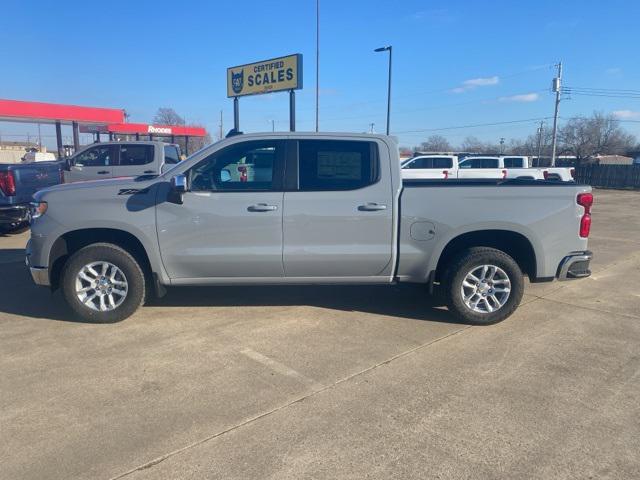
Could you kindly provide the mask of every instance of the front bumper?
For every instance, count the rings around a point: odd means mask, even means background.
[[[559,264],[557,278],[561,281],[589,277],[591,273],[589,266],[593,255],[591,251],[584,251],[582,252],[574,252],[564,258]]]
[[[17,225],[23,223],[28,222],[30,217],[30,204],[22,204],[18,205],[6,206],[0,207],[0,225]]]
[[[31,239],[27,244],[26,250],[25,263],[29,269],[33,280],[36,285],[45,286],[50,286],[49,269],[46,267],[38,267],[32,266],[30,262],[31,252]]]

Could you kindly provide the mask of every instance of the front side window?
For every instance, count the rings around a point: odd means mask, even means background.
[[[214,153],[199,163],[189,171],[191,191],[244,191],[248,190],[263,191],[274,190],[275,171],[282,153],[282,141],[259,141],[257,142],[244,142]]]
[[[299,190],[304,191],[319,191],[352,190],[362,188],[377,182],[379,174],[377,144],[373,142],[332,140],[300,140],[299,145]]]
[[[75,158],[73,164],[77,166],[90,167],[104,167],[112,165],[111,152],[112,150],[110,146],[99,146],[90,148],[78,154]]]
[[[119,162],[120,166],[134,166],[145,165],[153,162],[154,153],[154,149],[153,145],[120,145],[120,157]]]

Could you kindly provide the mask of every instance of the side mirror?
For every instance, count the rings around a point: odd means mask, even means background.
[[[189,190],[188,179],[186,175],[182,174],[179,174],[171,178],[171,191],[169,195],[169,199],[172,203],[183,204],[183,195]]]
[[[221,182],[228,182],[232,180],[231,173],[229,169],[222,169],[220,173],[221,177]]]

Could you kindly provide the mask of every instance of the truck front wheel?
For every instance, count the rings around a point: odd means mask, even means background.
[[[451,312],[465,322],[478,325],[486,325],[496,323],[507,318],[516,310],[523,296],[524,286],[523,274],[515,260],[501,250],[485,247],[475,247],[466,250],[457,255],[450,263],[444,275],[444,291],[448,307]]]
[[[133,256],[117,245],[106,243],[97,243],[85,247],[74,253],[65,264],[62,274],[62,287],[64,298],[73,311],[83,320],[95,323],[111,323],[120,321],[132,315],[143,303],[145,296],[145,276],[140,266]]]

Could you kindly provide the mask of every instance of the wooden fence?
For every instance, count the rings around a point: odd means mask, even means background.
[[[576,182],[586,184],[596,187],[618,189],[640,189],[640,163],[633,165],[589,165],[581,166],[576,168]]]

